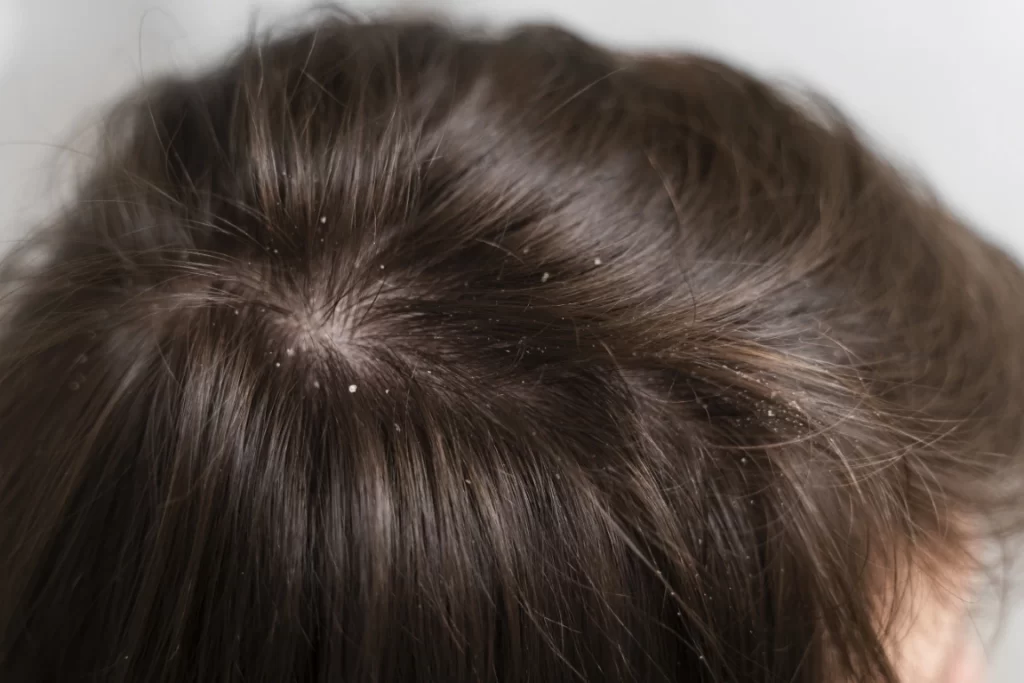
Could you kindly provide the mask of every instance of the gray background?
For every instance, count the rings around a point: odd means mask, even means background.
[[[827,0],[460,0],[348,1],[347,6],[371,13],[391,7],[436,10],[473,21],[498,24],[520,19],[557,19],[594,38],[624,46],[685,48],[720,55],[767,75],[814,86],[837,100],[890,154],[922,172],[980,231],[1024,256],[1024,222],[1020,221],[1024,180],[1024,2],[1017,0],[861,0],[852,3]],[[0,239],[10,242],[47,214],[64,195],[68,174],[87,157],[89,124],[101,114],[100,106],[133,84],[169,68],[188,69],[213,59],[245,33],[256,7],[262,26],[309,3],[303,0],[0,0]],[[1013,609],[998,640],[989,646],[992,682],[1016,683],[1024,680],[1024,606]]]

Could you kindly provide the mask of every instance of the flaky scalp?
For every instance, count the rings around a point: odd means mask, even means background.
[[[252,43],[211,73],[148,86],[112,117],[107,147],[73,203],[41,240],[51,256],[27,275],[9,258],[0,357],[0,674],[4,681],[672,682],[894,680],[887,655],[908,567],[934,577],[1019,528],[1024,398],[1024,279],[1016,265],[968,231],[934,200],[868,151],[852,128],[824,104],[800,104],[734,68],[694,56],[616,55],[556,29],[530,26],[496,39],[425,23],[356,23],[328,17],[311,30]]]

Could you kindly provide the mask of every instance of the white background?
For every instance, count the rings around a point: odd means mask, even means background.
[[[392,0],[364,0],[347,6],[377,11],[384,7],[425,8],[492,25],[518,19],[563,21],[590,37],[627,46],[680,47],[725,57],[765,75],[811,85],[836,99],[891,155],[921,171],[980,231],[1024,256],[1024,226],[1021,205],[1024,200],[1024,0],[652,0]],[[76,146],[74,133],[99,115],[99,106],[124,89],[168,67],[187,68],[212,59],[246,32],[256,5],[261,25],[308,2],[301,0],[0,0],[0,239],[12,240],[52,207],[60,187],[60,173],[76,156],[48,145]],[[1024,610],[1017,610],[993,652],[993,682],[1018,683],[1024,678]]]

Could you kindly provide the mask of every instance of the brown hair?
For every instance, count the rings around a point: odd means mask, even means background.
[[[48,257],[25,274],[8,258],[0,371],[0,675],[6,681],[503,681],[751,681],[894,680],[886,648],[908,566],[936,579],[981,541],[1002,538],[1019,527],[1024,395],[1024,278],[1014,263],[972,234],[930,195],[868,151],[852,127],[820,101],[788,95],[726,65],[695,56],[615,54],[557,29],[527,26],[498,39],[421,22],[324,19],[311,29],[252,42],[215,71],[148,86],[112,117],[103,154],[75,201],[37,241]]]

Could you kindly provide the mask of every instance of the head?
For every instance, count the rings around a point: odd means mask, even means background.
[[[939,681],[906,668],[921,623],[960,613],[983,548],[1018,528],[1024,417],[1024,278],[1015,263],[970,232],[933,197],[874,154],[840,114],[815,98],[790,96],[732,67],[692,55],[616,54],[556,29],[529,26],[496,38],[407,21],[358,24],[328,17],[309,30],[252,42],[210,72],[149,85],[120,106],[74,202],[31,243],[46,255],[27,270],[7,259],[0,365],[0,666],[4,681],[710,682]]]

